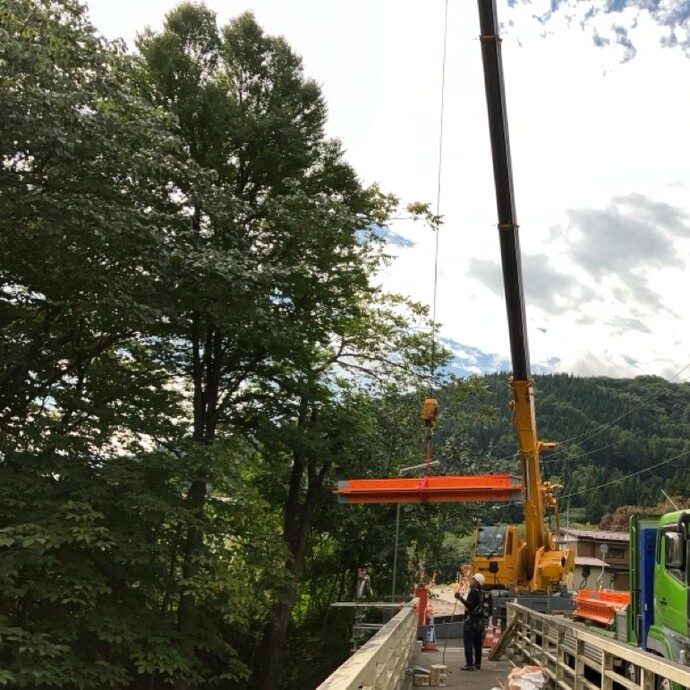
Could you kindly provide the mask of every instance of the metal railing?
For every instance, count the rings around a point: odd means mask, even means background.
[[[690,689],[690,668],[643,651],[626,643],[580,627],[565,617],[552,614],[539,613],[518,604],[508,604],[508,633],[510,637],[503,642],[509,656],[518,657],[519,663],[527,663],[541,666],[558,690],[612,690],[614,683],[630,690],[652,690],[656,687],[671,687],[672,682]]]
[[[402,686],[409,663],[415,648],[417,632],[417,612],[413,606],[406,606],[387,623],[365,644],[319,686],[316,690],[396,690]]]

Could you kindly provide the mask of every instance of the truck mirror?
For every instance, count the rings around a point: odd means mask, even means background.
[[[671,569],[679,569],[683,568],[685,551],[684,546],[684,540],[681,534],[677,532],[666,532],[664,535],[665,561],[666,568]]]

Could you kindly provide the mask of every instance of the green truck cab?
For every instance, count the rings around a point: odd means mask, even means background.
[[[690,603],[688,596],[688,584],[690,580],[690,512],[675,511],[656,518],[633,516],[630,522],[630,576],[631,598],[627,620],[627,637],[629,642],[645,650],[684,665],[690,664],[690,639],[689,635]]]

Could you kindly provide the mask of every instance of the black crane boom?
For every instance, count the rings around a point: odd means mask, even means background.
[[[492,154],[498,219],[504,290],[506,301],[513,375],[518,380],[528,380],[530,376],[530,365],[524,301],[518,227],[515,206],[504,83],[501,56],[501,40],[498,32],[496,6],[495,0],[479,0],[480,35]]]
[[[555,485],[542,481],[540,470],[540,450],[553,445],[538,441],[535,412],[533,383],[531,379],[518,227],[515,207],[501,48],[495,0],[478,0],[481,45],[497,208],[502,269],[513,371],[509,383],[513,396],[511,403],[518,445],[523,486],[525,537],[517,551],[508,552],[508,545],[497,570],[505,577],[514,578],[518,585],[534,591],[560,586],[566,574],[572,571],[574,560],[572,550],[560,550],[545,522],[546,507],[554,510],[557,525],[557,503],[554,495]]]

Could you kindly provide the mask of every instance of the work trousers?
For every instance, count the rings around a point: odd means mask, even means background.
[[[485,633],[485,622],[484,617],[477,617],[467,616],[465,620],[463,636],[465,660],[467,666],[481,666],[483,642]]]

